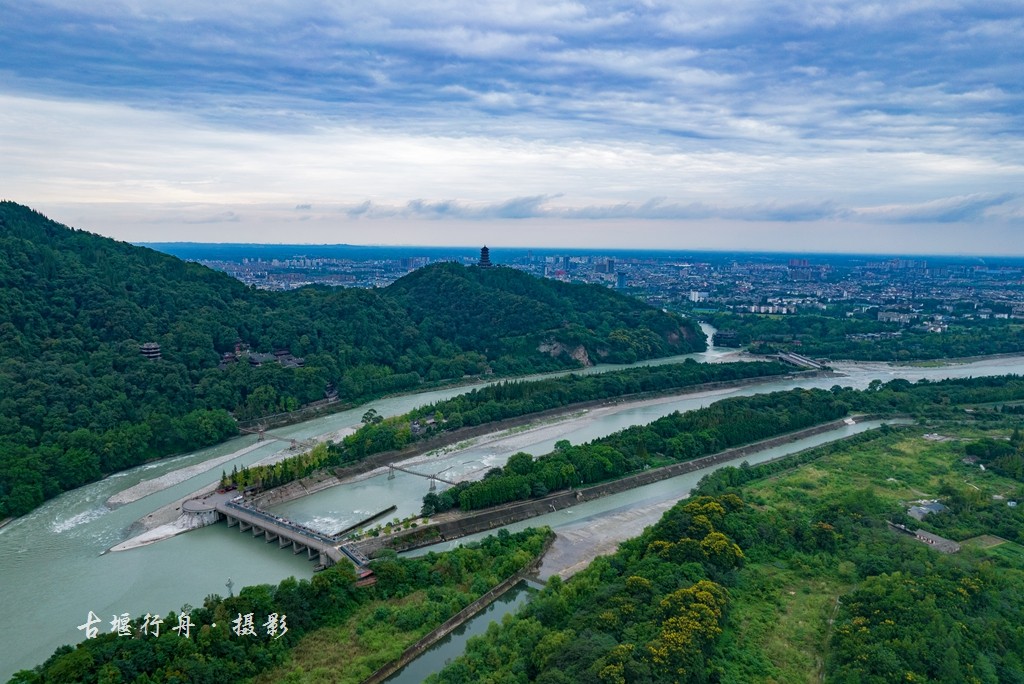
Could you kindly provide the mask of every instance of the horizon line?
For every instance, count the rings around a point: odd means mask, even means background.
[[[609,252],[662,253],[785,255],[864,257],[925,258],[938,258],[942,259],[957,258],[1019,260],[1024,262],[1024,253],[1008,255],[1002,254],[955,252],[945,253],[813,251],[686,248],[667,247],[661,248],[556,246],[500,245],[493,247],[488,243],[488,249],[549,252],[573,250],[586,253]],[[167,246],[172,245],[210,247],[236,247],[247,246],[270,247],[315,247],[328,248],[332,247],[366,249],[420,249],[441,250],[445,249],[479,251],[482,246],[466,245],[386,244],[264,242],[233,242],[153,241],[139,242],[125,241],[131,244],[143,247]]]

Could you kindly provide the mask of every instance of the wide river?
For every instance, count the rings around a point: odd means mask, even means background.
[[[133,522],[217,479],[221,471],[264,458],[283,448],[274,441],[183,482],[112,510],[105,503],[109,497],[145,480],[235,452],[255,442],[253,437],[242,437],[216,447],[142,466],[66,493],[0,530],[0,581],[5,619],[0,634],[0,681],[5,681],[16,671],[42,663],[58,645],[78,642],[84,634],[76,628],[85,622],[90,610],[104,620],[100,630],[109,631],[112,616],[128,612],[133,618],[199,604],[208,594],[228,594],[227,581],[236,589],[249,584],[276,583],[287,576],[312,577],[311,562],[218,524],[130,551],[107,554],[106,550],[125,539]],[[895,367],[878,363],[839,363],[834,366],[847,377],[772,381],[759,385],[593,410],[537,429],[514,431],[497,438],[483,438],[457,451],[431,456],[410,468],[426,474],[444,472],[444,478],[478,477],[516,451],[545,454],[559,438],[579,443],[680,410],[692,410],[723,398],[802,387],[867,386],[872,379],[931,379],[1024,373],[1024,357],[1009,357],[931,368]],[[417,511],[429,484],[425,478],[399,473],[391,480],[384,474],[330,489],[276,508],[281,513],[329,533],[394,503],[399,517]],[[353,427],[370,405],[383,415],[400,414],[416,406],[470,390],[471,386],[375,401],[366,406],[273,431],[282,436],[304,439]],[[639,490],[618,495],[599,506],[604,510],[625,510],[651,502],[652,492]],[[542,521],[555,527],[579,525],[584,510]],[[720,350],[692,356],[699,360],[722,361],[730,357]],[[611,370],[605,366],[588,372]]]

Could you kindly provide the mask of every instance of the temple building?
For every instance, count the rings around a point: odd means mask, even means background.
[[[142,356],[150,360],[157,360],[161,359],[161,348],[159,344],[154,342],[149,342],[139,345],[139,351]]]
[[[482,268],[490,268],[492,264],[489,257],[489,250],[487,246],[483,246],[480,251],[480,257],[478,265]]]

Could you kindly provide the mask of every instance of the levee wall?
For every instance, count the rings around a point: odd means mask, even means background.
[[[717,389],[748,386],[773,381],[803,377],[810,378],[830,375],[830,371],[801,371],[782,375],[762,376],[733,380],[712,382],[669,390],[638,393],[615,398],[581,402],[525,415],[442,433],[412,444],[403,449],[373,454],[357,462],[338,467],[332,471],[322,471],[288,484],[259,494],[253,499],[257,506],[264,507],[285,503],[322,490],[341,484],[343,479],[360,475],[385,466],[476,437],[530,424],[538,421],[567,415],[578,411],[665,396],[682,396]]]
[[[764,450],[835,430],[846,426],[845,420],[841,419],[689,461],[651,469],[616,480],[581,489],[557,493],[546,497],[508,504],[474,513],[470,513],[453,520],[435,523],[386,536],[366,539],[352,544],[369,557],[379,550],[385,548],[404,551],[492,529],[569,507],[578,503],[596,499],[745,457]],[[877,419],[881,416],[857,416],[858,422]]]
[[[361,684],[379,684],[416,658],[440,640],[480,612],[521,581],[536,571],[544,556],[554,539],[553,534],[546,542],[538,556],[526,566],[491,589],[458,613],[405,650],[399,658],[383,667],[364,680]]]

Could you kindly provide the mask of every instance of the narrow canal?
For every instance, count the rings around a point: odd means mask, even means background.
[[[479,613],[455,630],[385,681],[389,684],[420,684],[428,676],[443,669],[449,661],[463,654],[469,638],[485,633],[490,622],[500,622],[505,615],[516,613],[522,605],[526,603],[537,586],[523,581],[512,588]]]

